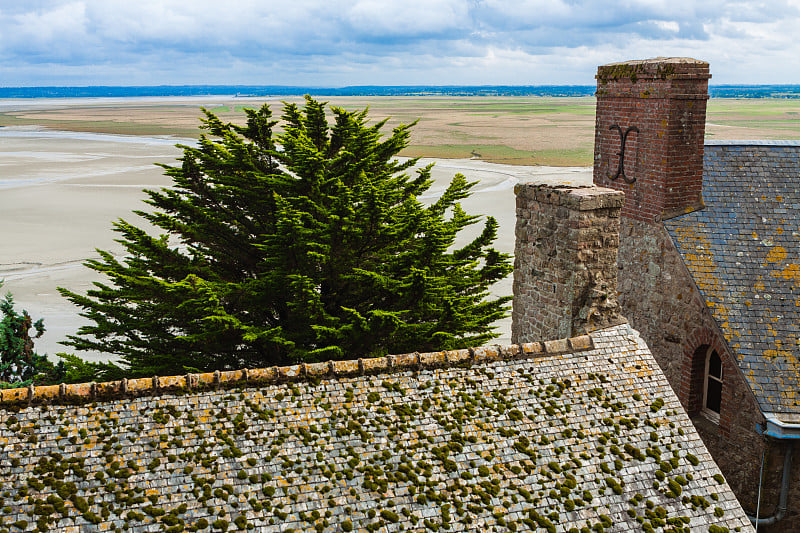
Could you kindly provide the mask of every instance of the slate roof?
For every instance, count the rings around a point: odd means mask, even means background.
[[[239,529],[262,531],[529,531],[647,531],[649,527],[689,531],[752,531],[751,526],[642,339],[626,324],[570,340],[429,354],[412,354],[357,361],[98,384],[3,391],[0,407],[0,531],[56,530],[61,531],[220,531]]]
[[[787,418],[800,413],[800,141],[737,141],[705,143],[703,195],[706,205],[704,209],[666,221],[665,225],[696,282],[764,412],[783,413]]]

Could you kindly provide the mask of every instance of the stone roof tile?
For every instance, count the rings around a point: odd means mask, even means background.
[[[743,142],[707,143],[705,147],[703,189],[705,209],[668,220],[665,225],[696,282],[762,408],[769,412],[800,413],[800,306],[800,155],[800,143],[794,142]]]
[[[0,406],[0,528],[14,531],[51,530],[164,531],[246,529],[261,531],[429,531],[446,526],[452,531],[566,531],[573,527],[601,527],[606,531],[635,531],[679,521],[693,531],[706,531],[711,523],[734,530],[752,531],[742,511],[643,341],[627,324],[561,343],[573,349],[545,355],[539,345],[474,350],[329,364],[150,380],[152,385],[171,384],[172,393],[154,386],[147,395],[132,391],[106,400],[75,405],[55,403],[50,390],[41,404],[13,401]],[[97,396],[100,386],[87,387]]]

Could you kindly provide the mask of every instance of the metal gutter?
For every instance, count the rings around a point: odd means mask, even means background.
[[[769,413],[763,413],[766,421],[764,427],[758,426],[756,431],[766,436],[781,440],[800,440],[800,423],[792,423],[781,421],[775,414]]]

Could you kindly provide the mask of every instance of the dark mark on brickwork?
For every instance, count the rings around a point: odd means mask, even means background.
[[[609,127],[610,130],[618,130],[620,137],[620,149],[618,153],[619,160],[618,161],[618,167],[616,173],[608,178],[613,181],[621,177],[627,183],[631,184],[637,181],[635,177],[630,178],[626,176],[624,168],[625,156],[625,148],[628,135],[632,132],[639,133],[639,129],[635,126],[630,126],[623,132],[622,128],[617,124],[614,124]]]

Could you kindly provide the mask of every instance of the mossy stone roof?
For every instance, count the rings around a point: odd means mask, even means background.
[[[764,412],[800,415],[800,141],[734,141],[705,144],[703,195],[706,208],[666,221],[666,226]]]
[[[234,530],[277,531],[640,531],[644,530],[709,531],[710,525],[749,532],[752,528],[643,341],[627,324],[593,333],[590,341],[550,343],[550,353],[532,346],[523,357],[514,349],[471,352],[469,362],[435,367],[399,365],[369,374],[370,363],[355,365],[365,374],[178,393],[163,393],[81,404],[0,404],[0,531],[217,531]],[[410,357],[421,363],[428,354]]]

